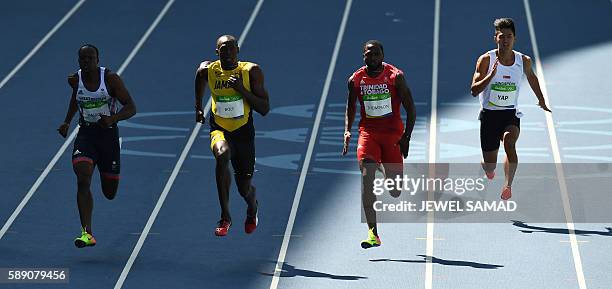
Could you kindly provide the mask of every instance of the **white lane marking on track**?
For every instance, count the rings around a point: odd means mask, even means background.
[[[435,3],[434,26],[433,45],[432,79],[431,116],[430,114],[429,144],[429,156],[428,161],[430,165],[429,174],[431,176],[435,174],[435,167],[432,166],[436,163],[437,143],[437,99],[438,77],[439,34],[440,20],[440,10],[441,0],[436,0]],[[429,211],[427,215],[427,233],[426,250],[425,289],[431,289],[433,286],[433,266],[432,262],[434,239],[434,211]],[[428,200],[432,201],[434,197],[433,191],[428,191]]]
[[[7,231],[43,181],[44,180],[67,147],[77,134],[73,131],[47,166],[26,194],[20,203],[0,230],[0,240],[4,236]],[[65,15],[38,43],[4,79],[0,83],[0,90],[12,77],[48,40],[78,9],[86,0],[81,0],[74,5]]]
[[[10,217],[0,231],[0,239],[1,239],[25,206],[57,162],[61,156],[72,142],[76,136],[79,130],[79,125],[72,131],[70,135],[65,141],[39,177]],[[157,25],[169,7],[168,3],[166,6],[151,25],[142,37],[118,70],[116,74],[122,74],[138,51],[139,51],[142,45],[146,40]],[[69,14],[72,15],[78,6],[75,5]],[[76,4],[80,5],[79,3],[86,1],[84,0]],[[172,0],[167,3],[175,2]],[[64,18],[67,19],[66,15]]]
[[[426,237],[415,237],[416,240],[430,240]],[[442,238],[438,238],[440,237],[436,238],[435,237],[431,240],[436,241],[443,241],[446,239]]]
[[[0,83],[0,90],[21,68],[21,67],[27,63],[32,56],[37,53],[37,52],[53,35],[80,7],[86,0],[81,0],[75,4],[64,16],[35,46],[5,77]]]
[[[337,36],[333,52],[328,69],[326,79],[320,100],[308,147],[300,175],[290,214],[278,258],[275,267],[274,275],[269,289],[276,289],[278,286],[280,275],[284,263],[294,224],[305,181],[308,172],[313,150],[315,145],[319,127],[335,68],[336,63],[343,37],[352,4],[352,0],[347,0],[342,19]]]
[[[560,189],[567,226],[569,233],[571,248],[578,284],[580,289],[587,289],[583,268],[573,221],[572,213],[569,200],[569,195],[566,183],[565,174],[562,165],[563,165],[560,153],[558,141],[553,119],[551,113],[545,113],[545,114],[554,161],[556,165],[556,171]],[[546,83],[536,38],[533,20],[530,7],[529,0],[524,0],[524,4],[527,18],[528,26],[536,64],[536,68],[541,85],[543,95],[547,104],[552,107],[548,95]]]
[[[175,166],[146,224],[140,237],[123,269],[121,274],[114,287],[114,289],[118,289],[122,287],[133,264],[137,257],[162,206],[188,154],[190,149],[194,142],[203,124],[198,122],[195,126]],[[254,9],[238,40],[238,45],[241,46],[259,11],[264,0],[259,0]],[[204,117],[206,117],[211,105],[211,100],[210,98],[204,109]],[[170,0],[162,12],[164,13],[175,0]]]

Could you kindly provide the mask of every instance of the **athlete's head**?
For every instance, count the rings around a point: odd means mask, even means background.
[[[78,59],[79,65],[82,71],[90,71],[94,70],[98,68],[99,58],[99,51],[97,47],[91,44],[84,44],[79,48],[78,53]]]
[[[223,67],[232,67],[236,65],[238,61],[237,57],[239,50],[238,43],[235,37],[231,35],[223,35],[217,39],[216,46],[216,53],[221,61]]]
[[[499,49],[510,50],[512,49],[515,41],[515,28],[514,21],[510,18],[499,18],[494,21],[495,33],[494,39]]]
[[[377,40],[370,40],[365,42],[363,46],[363,56],[364,62],[369,69],[375,69],[375,70],[381,66],[384,59],[384,51],[383,46],[381,42]]]

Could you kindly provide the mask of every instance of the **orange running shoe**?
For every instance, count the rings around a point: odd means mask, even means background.
[[[512,196],[511,187],[509,186],[504,186],[503,191],[502,189],[501,199],[503,200],[507,200],[511,198]]]

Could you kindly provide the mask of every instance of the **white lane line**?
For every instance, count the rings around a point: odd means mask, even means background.
[[[72,142],[76,136],[79,130],[78,124],[65,141],[39,177],[18,206],[9,218],[0,231],[0,239],[1,239],[33,195],[55,165],[61,156]],[[125,60],[117,72],[117,74],[121,74],[125,70],[132,59],[140,49],[143,44],[157,25],[170,6],[175,0],[170,0],[162,10],[155,20],[151,25]],[[85,0],[82,0],[63,18],[61,23],[65,22]],[[50,33],[46,37],[51,35],[61,26],[59,22]],[[38,50],[39,46],[42,46],[42,42],[34,49]],[[32,52],[28,55],[33,54]]]
[[[440,0],[436,0],[435,5],[433,42],[432,81],[431,112],[430,114],[429,145],[429,156],[428,160],[429,164],[429,176],[435,176],[435,167],[437,148],[437,108],[438,72],[439,40],[440,14]],[[433,285],[433,265],[432,261],[434,241],[434,212],[430,211],[427,215],[427,231],[426,252],[425,289],[431,289]],[[434,198],[434,191],[428,191],[428,200],[432,201]]]
[[[571,245],[571,249],[578,283],[580,289],[587,289],[584,273],[575,230],[575,226],[573,220],[564,170],[559,148],[558,140],[551,113],[545,113],[546,121],[554,160],[556,167],[556,171],[560,189],[567,226],[569,233],[569,237]],[[552,107],[548,95],[547,88],[540,56],[530,7],[529,0],[524,0],[524,4],[526,13],[531,42],[534,52],[538,77],[541,83],[541,87],[545,100],[549,107]]]
[[[334,72],[336,63],[350,11],[353,0],[347,0],[342,19],[337,36],[333,52],[328,69],[325,82],[312,131],[297,187],[287,225],[284,235],[283,240],[275,268],[271,284],[269,288],[274,289],[278,288],[279,279],[285,259],[293,228],[306,177],[309,167],[317,137],[320,123]]]
[[[426,237],[415,237],[416,240],[428,240],[428,238]],[[439,238],[439,237],[437,238],[433,238],[433,241],[442,241],[446,240],[443,238]]]
[[[62,155],[75,138],[79,129],[78,124],[65,141],[39,177],[10,217],[0,231],[0,239],[1,239],[25,206],[41,184]],[[145,40],[149,37],[151,31],[155,28],[174,0],[170,0],[152,24],[141,38],[136,46],[132,50],[117,72],[117,74],[121,74],[125,70],[132,59],[140,49]],[[74,7],[73,10],[77,10]]]
[[[168,10],[174,2],[174,0],[169,0],[162,10],[160,12],[154,21],[146,31],[140,39],[134,48],[131,52],[118,70],[117,74],[121,74],[125,69],[131,62],[134,57],[148,38],[153,31],[157,26],[163,17],[164,17]]]
[[[76,135],[76,131],[73,131],[58,151],[26,194],[20,203],[0,230],[0,240],[4,236],[12,224],[38,188],[52,169],[55,164],[59,159],[69,144],[74,138]],[[0,83],[0,90],[21,68],[48,40],[78,9],[86,0],[81,0],[75,4],[64,16],[37,44],[5,78]]]
[[[154,222],[165,201],[166,198],[172,186],[187,155],[197,136],[202,124],[198,122],[195,127],[190,136],[185,147],[184,147],[178,160],[154,208],[138,240],[121,274],[114,287],[115,289],[122,288],[124,282],[147,237]]]
[[[148,235],[152,226],[153,225],[178,174],[200,130],[202,125],[201,123],[196,123],[194,128],[185,146],[182,151],[180,156],[155,206],[129,258],[124,267],[120,276],[115,284],[114,289],[118,289],[122,287]],[[257,15],[264,0],[259,0],[254,9],[238,40],[238,45],[241,46]],[[211,99],[209,99],[204,109],[204,117],[206,117],[211,105]],[[170,0],[169,3],[174,1],[175,0]]]
[[[29,61],[29,60],[53,35],[80,7],[86,0],[81,0],[75,4],[63,17],[36,45],[4,78],[0,83],[0,89],[21,69],[23,65]]]
[[[75,129],[66,140],[62,145],[51,161],[46,167],[39,177],[32,186],[20,203],[6,222],[0,231],[0,240],[4,236],[17,217],[33,195],[43,181],[52,169],[55,164],[70,144],[75,137],[79,129]]]

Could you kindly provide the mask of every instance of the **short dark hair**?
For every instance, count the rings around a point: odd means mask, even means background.
[[[89,43],[85,43],[87,44],[84,44],[79,48],[78,53],[80,54],[81,49],[89,47],[89,48],[93,48],[95,50],[97,58],[99,59],[99,52],[98,48],[94,45]]]
[[[217,40],[217,46],[218,44],[218,43],[221,38],[225,38],[229,41],[235,42],[237,46],[238,44],[238,43],[237,39],[232,35],[227,34],[220,36]]]
[[[514,22],[512,18],[497,18],[499,19],[495,19],[494,24],[493,22],[495,28],[496,34],[499,30],[500,31],[503,29],[510,29],[514,35],[516,35],[515,31],[515,27]]]
[[[380,47],[382,53],[384,54],[384,50],[383,45],[380,41],[376,40],[369,40],[363,44],[363,49],[365,52],[365,48],[369,45],[371,44]]]

